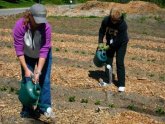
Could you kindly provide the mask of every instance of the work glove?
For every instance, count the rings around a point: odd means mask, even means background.
[[[104,43],[99,43],[98,46],[98,48],[96,49],[100,50],[104,50],[105,51],[109,49],[109,45],[105,45]]]

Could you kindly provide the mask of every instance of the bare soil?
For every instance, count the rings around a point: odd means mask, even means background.
[[[160,8],[154,4],[143,2],[133,1],[127,4],[108,3],[94,2],[96,1],[74,6],[47,6],[49,15],[48,20],[52,27],[53,62],[52,69],[52,94],[53,110],[55,111],[57,124],[137,124],[161,124],[165,123],[165,58],[165,26],[164,9]],[[118,93],[115,84],[116,80],[113,84],[101,88],[98,84],[98,79],[102,78],[106,81],[107,79],[104,73],[104,68],[97,68],[93,63],[93,59],[97,45],[98,32],[102,18],[109,13],[109,9],[113,6],[121,6],[127,12],[127,16],[126,20],[128,24],[129,30],[128,30],[130,39],[125,60],[126,72],[126,93]],[[21,14],[8,17],[0,17],[0,112],[0,123],[5,124],[12,124],[17,123],[21,124],[30,123],[38,124],[51,122],[41,117],[40,120],[28,119],[22,119],[19,114],[21,107],[18,97],[17,92],[19,88],[19,82],[21,79],[20,66],[13,47],[12,30],[15,21],[22,16]],[[116,73],[115,60],[114,61],[114,76],[117,81]],[[75,97],[75,102],[69,102],[69,98]],[[82,103],[82,99],[87,100],[87,103]],[[105,10],[101,14],[101,9]]]

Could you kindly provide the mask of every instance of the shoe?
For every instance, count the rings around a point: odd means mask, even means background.
[[[30,118],[31,117],[29,112],[25,111],[21,111],[23,112],[20,112],[20,117],[23,118]]]
[[[36,119],[40,118],[41,114],[41,113],[39,109],[35,109],[34,111],[30,113],[31,117]]]
[[[125,87],[122,87],[122,86],[118,88],[119,93],[120,92],[124,92],[125,91]]]
[[[46,111],[45,113],[44,111],[44,114],[47,118],[52,117],[54,117],[54,113],[51,107],[48,107]]]
[[[48,107],[46,111],[47,112],[43,112],[40,117],[41,120],[45,120],[49,123],[53,123],[54,124],[56,122],[55,119],[55,114],[52,109],[51,107]]]
[[[31,118],[31,113],[34,111],[32,107],[30,106],[31,107],[27,107],[23,106],[22,111],[20,113],[20,117],[25,118]]]
[[[107,86],[108,84],[107,83],[103,81],[104,80],[100,78],[99,81],[99,86]]]

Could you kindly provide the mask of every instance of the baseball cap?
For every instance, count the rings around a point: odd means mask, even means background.
[[[46,23],[47,22],[46,17],[47,12],[45,6],[41,4],[35,4],[30,7],[30,11],[34,19],[37,24],[44,23]]]

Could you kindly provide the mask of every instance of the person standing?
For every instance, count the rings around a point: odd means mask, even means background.
[[[39,113],[43,114],[47,112],[45,106],[49,107],[50,110],[51,106],[51,92],[50,88],[51,80],[50,82],[51,74],[52,57],[51,42],[51,26],[47,21],[46,16],[47,12],[45,6],[41,4],[35,4],[30,7],[30,9],[25,13],[24,17],[19,19],[16,23],[13,29],[13,34],[15,51],[21,66],[22,76],[22,80],[25,84],[28,80],[31,80],[32,75],[34,78],[33,82],[38,82],[41,87],[41,92],[39,100],[39,104],[43,106],[37,106],[36,110],[34,110],[32,106],[23,106],[21,113],[21,117],[26,117],[33,116],[34,112],[38,111]]]
[[[98,44],[103,43],[104,36],[106,36],[106,45],[109,45],[109,50],[106,51],[106,52],[108,59],[106,63],[106,64],[110,64],[112,68],[112,66],[114,55],[115,53],[116,55],[116,65],[117,67],[118,89],[119,92],[125,91],[125,71],[124,60],[126,52],[127,46],[127,44],[129,40],[127,30],[127,24],[125,20],[124,21],[124,16],[122,13],[122,9],[113,7],[110,11],[110,12],[109,16],[104,17],[104,19],[103,19],[100,27],[99,32]],[[108,73],[108,70],[105,66],[106,74]]]

